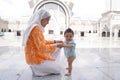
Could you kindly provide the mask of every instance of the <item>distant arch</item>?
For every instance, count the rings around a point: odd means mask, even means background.
[[[70,11],[68,7],[64,2],[57,0],[42,0],[38,2],[37,3],[34,8],[33,13],[39,9],[43,7],[44,7],[44,5],[50,4],[54,4],[59,6],[64,12],[65,16],[65,27],[68,27],[70,22],[70,15],[71,17]]]

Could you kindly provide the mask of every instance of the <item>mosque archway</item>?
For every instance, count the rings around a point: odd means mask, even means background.
[[[49,26],[49,30],[48,31],[50,30],[51,32],[54,27],[55,31],[53,29],[53,34],[61,34],[61,30],[63,30],[67,28],[68,28],[70,21],[70,15],[71,17],[70,11],[68,7],[64,2],[57,0],[43,0],[41,1],[40,1],[36,4],[34,8],[33,13],[39,9],[43,8],[44,9],[45,9],[50,12],[51,16],[52,14],[51,19],[48,25]],[[58,28],[59,26],[59,30]]]
[[[105,24],[102,30],[102,37],[110,37],[110,30],[108,26],[108,25]]]

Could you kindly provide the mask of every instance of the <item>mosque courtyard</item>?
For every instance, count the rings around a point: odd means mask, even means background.
[[[86,0],[74,0],[76,1],[68,0],[18,0],[20,1],[12,0],[0,0],[1,5],[0,10],[1,11],[0,18],[0,32],[1,30],[0,37],[0,80],[120,80],[120,23],[120,7],[118,3],[120,2],[119,0],[100,0],[96,1]],[[62,35],[65,29],[69,27],[72,28],[75,32],[75,37],[74,39],[77,45],[76,46],[76,58],[73,64],[73,68],[72,75],[68,77],[65,76],[64,73],[66,73],[67,61],[64,55],[63,50],[62,48],[61,50],[60,61],[61,66],[63,66],[65,70],[63,74],[52,75],[50,75],[42,77],[34,77],[32,76],[32,72],[28,64],[26,64],[24,51],[24,47],[22,45],[22,41],[23,33],[25,29],[27,26],[28,20],[31,15],[32,14],[40,8],[43,8],[50,12],[51,16],[51,20],[45,32],[46,32],[47,37],[45,36],[46,39],[57,40],[64,40],[63,35]],[[18,14],[15,13],[17,12]]]
[[[120,67],[120,46],[119,37],[118,39],[102,38],[93,37],[91,38],[85,38],[75,39],[77,45],[76,49],[77,57],[73,64],[73,70],[72,75],[71,77],[67,77],[62,75],[50,75],[42,77],[34,77],[33,78],[32,73],[29,67],[26,63],[25,61],[24,50],[22,46],[21,45],[22,38],[23,37],[19,36],[14,37],[9,35],[7,36],[0,37],[0,80],[120,80]],[[63,50],[61,50],[61,57],[60,59],[62,63],[61,65],[65,67],[67,66],[66,58],[65,58],[63,54]]]

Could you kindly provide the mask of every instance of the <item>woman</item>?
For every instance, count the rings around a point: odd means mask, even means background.
[[[44,35],[43,34],[45,26],[49,23],[50,15],[48,12],[42,9],[38,9],[40,10],[36,11],[30,19],[29,24],[28,22],[28,26],[24,34],[23,41],[23,46],[25,46],[25,53],[26,61],[30,66],[32,70],[33,74],[33,76],[44,76],[50,74],[54,74],[61,73],[62,69],[62,68],[58,63],[58,62],[54,61],[58,58],[57,57],[59,54],[55,52],[56,50],[56,48],[61,48],[62,46],[62,41],[48,41],[44,39]],[[58,44],[53,44],[55,43],[60,43]],[[51,56],[52,53],[52,58]]]

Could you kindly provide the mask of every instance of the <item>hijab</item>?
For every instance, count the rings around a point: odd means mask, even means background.
[[[30,34],[30,33],[35,26],[38,25],[39,27],[42,31],[43,32],[44,32],[44,28],[41,24],[41,20],[47,18],[51,16],[50,13],[49,14],[46,10],[42,9],[40,9],[36,11],[31,17],[28,23],[28,26],[24,33],[23,38],[22,45],[25,46],[26,46],[27,41]]]

